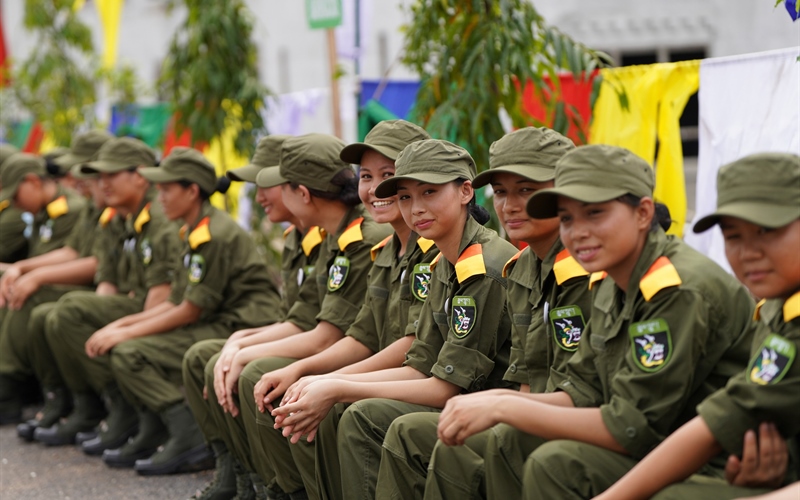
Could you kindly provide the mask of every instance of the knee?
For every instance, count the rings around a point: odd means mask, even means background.
[[[392,422],[387,430],[383,446],[394,453],[406,453],[402,450],[408,450],[411,443],[420,452],[427,456],[431,454],[437,440],[437,427],[438,413],[411,413],[397,418]]]
[[[185,353],[182,362],[182,372],[185,380],[189,375],[192,378],[196,378],[196,374],[200,373],[200,377],[202,377],[209,357],[207,350],[203,345],[203,341],[192,345]]]
[[[143,358],[132,342],[124,342],[114,347],[110,353],[110,363],[112,371],[115,377],[128,375],[140,371],[144,362]]]
[[[582,443],[566,440],[557,440],[545,443],[532,452],[525,461],[523,479],[526,491],[548,491],[550,495],[556,490],[561,490],[563,485],[567,485],[574,481],[585,483],[585,450],[581,450]]]

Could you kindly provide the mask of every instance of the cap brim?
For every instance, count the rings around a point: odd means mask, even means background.
[[[89,157],[81,156],[77,156],[71,153],[67,153],[52,160],[52,163],[68,171],[74,166],[81,163],[87,163],[90,159]]]
[[[526,210],[529,216],[539,219],[546,219],[556,217],[558,213],[558,197],[562,196],[580,201],[586,203],[600,203],[612,200],[620,197],[626,194],[626,190],[617,188],[604,188],[595,186],[577,185],[560,187],[542,190],[535,193],[528,201],[526,206]]]
[[[10,201],[13,199],[19,184],[19,182],[16,182],[4,187],[0,191],[0,202]]]
[[[149,181],[156,184],[175,182],[183,180],[182,176],[169,173],[159,167],[142,167],[137,170],[140,175]]]
[[[491,183],[492,175],[499,173],[507,173],[521,176],[535,182],[546,182],[554,180],[555,176],[555,170],[551,168],[547,168],[530,165],[506,165],[506,166],[494,168],[483,172],[477,175],[472,183],[474,188],[479,188]]]
[[[789,207],[785,205],[779,205],[751,202],[739,202],[725,205],[713,213],[698,220],[693,227],[693,233],[702,233],[717,224],[723,216],[738,218],[759,226],[773,229],[785,226],[800,217],[800,206],[794,207]]]
[[[256,185],[261,188],[271,188],[289,182],[289,181],[280,175],[280,169],[277,167],[268,167],[260,170],[258,173],[255,180]]]
[[[365,151],[370,150],[380,153],[395,162],[400,152],[401,152],[385,146],[376,145],[372,145],[365,143],[353,143],[342,149],[339,156],[342,161],[352,164],[360,164]]]
[[[97,173],[114,173],[124,171],[136,167],[136,165],[128,165],[124,163],[108,161],[93,161],[82,165],[81,170],[84,173],[90,174]]]
[[[87,173],[82,170],[82,164],[75,164],[69,169],[69,173],[71,174],[73,178],[82,180],[87,179],[96,178],[99,172],[95,171],[91,173]]]
[[[243,167],[231,170],[226,173],[227,177],[235,181],[255,183],[257,175],[263,168],[253,164],[249,164]]]
[[[376,196],[380,198],[387,198],[397,194],[397,183],[401,180],[415,180],[422,183],[437,184],[444,184],[456,180],[460,176],[453,174],[449,174],[431,173],[417,173],[410,175],[396,176],[388,179],[379,184],[375,190]]]

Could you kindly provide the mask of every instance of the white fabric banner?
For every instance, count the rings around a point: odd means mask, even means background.
[[[716,209],[716,180],[718,168],[723,165],[750,154],[761,152],[790,152],[800,155],[800,62],[796,61],[800,53],[800,46],[786,49],[731,57],[702,60],[700,71],[699,102],[699,148],[695,213],[695,221]],[[707,255],[730,272],[730,268],[725,257],[723,240],[719,227],[696,236],[688,227],[684,239],[696,249]]]

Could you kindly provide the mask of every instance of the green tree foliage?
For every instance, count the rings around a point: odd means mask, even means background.
[[[164,97],[172,103],[177,112],[177,131],[190,130],[194,143],[207,143],[216,138],[230,125],[238,128],[233,147],[240,153],[249,156],[253,151],[256,136],[265,129],[261,112],[269,91],[259,82],[256,59],[256,47],[252,40],[253,24],[250,13],[241,0],[183,0],[188,12],[186,20],[173,37],[160,80],[160,89]]]
[[[413,119],[424,126],[434,136],[460,144],[470,150],[481,167],[486,165],[489,145],[504,134],[499,115],[501,109],[505,110],[515,127],[543,125],[523,112],[521,82],[532,82],[547,111],[547,123],[560,132],[565,133],[571,120],[579,120],[577,113],[568,113],[560,99],[559,71],[568,70],[576,79],[584,78],[597,68],[611,65],[610,58],[604,53],[590,49],[545,23],[531,2],[526,0],[417,0],[411,7],[412,22],[405,27],[405,54],[402,62],[421,75],[421,85],[412,114]],[[548,87],[544,77],[549,77],[552,84]]]

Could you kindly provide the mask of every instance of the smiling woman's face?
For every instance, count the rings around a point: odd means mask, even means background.
[[[410,179],[403,179],[398,182],[397,189],[397,196],[403,218],[411,229],[421,236],[434,241],[441,240],[462,223],[464,208],[471,198],[472,192],[471,186],[468,181],[461,185],[455,182],[449,182],[445,184],[429,184]]]
[[[398,221],[402,218],[397,201],[397,195],[387,198],[378,198],[375,194],[376,187],[383,181],[395,175],[395,166],[393,161],[379,153],[371,150],[366,150],[362,157],[359,172],[359,196],[367,210],[377,223],[390,223]]]

